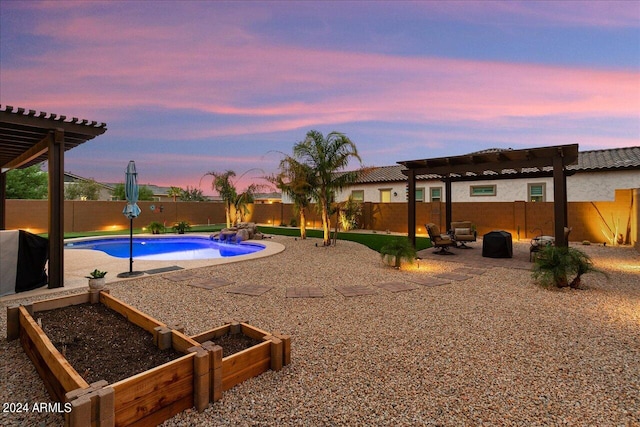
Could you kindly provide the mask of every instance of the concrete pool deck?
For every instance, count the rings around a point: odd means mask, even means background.
[[[0,301],[4,302],[13,300],[57,293],[89,286],[86,276],[95,269],[107,271],[106,284],[134,279],[116,277],[120,273],[129,271],[129,258],[115,258],[99,250],[81,249],[64,249],[64,287],[53,289],[49,289],[45,286],[38,289],[0,297]],[[252,240],[247,243],[263,245],[265,249],[254,253],[240,256],[210,259],[192,260],[133,260],[133,271],[145,271],[176,266],[187,269],[218,265],[255,259],[271,256],[284,251],[285,246],[267,238],[262,240]],[[208,237],[210,234],[191,233],[186,236]],[[163,235],[160,237],[184,237],[184,235]],[[128,238],[128,235],[107,236],[117,238]],[[137,235],[134,237],[150,237],[154,235]],[[86,239],[67,239],[69,241]],[[96,238],[103,238],[106,236],[100,236]],[[146,272],[143,276],[149,276]]]

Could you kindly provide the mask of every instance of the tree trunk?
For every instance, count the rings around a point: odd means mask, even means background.
[[[304,212],[304,209],[300,209],[300,235],[301,239],[306,239],[306,220]]]
[[[230,204],[228,203],[225,204],[226,223],[227,228],[230,228],[231,226],[231,221],[230,214],[231,216],[230,208]]]
[[[569,286],[574,289],[579,289],[581,285],[581,276],[579,273],[572,281]]]
[[[330,235],[329,237],[330,229],[330,224],[328,214],[328,209],[327,202],[323,200],[321,203],[322,214],[323,232],[323,246],[330,246]]]

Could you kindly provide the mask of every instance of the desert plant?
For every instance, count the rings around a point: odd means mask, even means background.
[[[186,230],[187,231],[191,229],[191,225],[186,221],[180,221],[173,225],[172,229],[179,234],[184,234]]]
[[[165,231],[165,228],[163,224],[155,221],[152,221],[146,228],[153,234],[158,234]]]
[[[386,263],[391,264],[392,260],[394,260],[394,267],[399,270],[402,259],[412,264],[416,256],[416,251],[408,238],[396,238],[391,241],[380,248],[380,252],[381,256]]]
[[[89,273],[89,276],[84,276],[89,279],[94,279],[103,278],[106,276],[107,272],[105,271],[100,271],[97,269]]]
[[[543,248],[536,258],[533,273],[533,277],[542,287],[566,287],[579,288],[581,284],[581,276],[589,272],[596,272],[605,273],[596,269],[588,255],[578,249],[567,247],[559,247],[550,245]],[[569,277],[575,274],[575,276],[569,283]]]

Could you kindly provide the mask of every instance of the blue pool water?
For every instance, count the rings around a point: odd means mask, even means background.
[[[176,238],[158,237],[133,237],[133,258],[141,260],[188,260],[232,257],[254,253],[264,249],[264,245],[245,243],[240,244],[222,243],[206,237],[189,236]],[[71,242],[65,243],[65,249],[83,249],[98,250],[106,253],[111,256],[121,258],[130,258],[130,238],[114,237]]]

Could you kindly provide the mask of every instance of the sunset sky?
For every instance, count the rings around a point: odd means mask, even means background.
[[[606,2],[469,2],[323,2],[90,1],[4,1],[0,1],[0,103],[107,123],[107,133],[67,153],[65,171],[107,182],[122,182],[128,161],[135,159],[141,183],[197,187],[206,171],[234,170],[238,175],[257,167],[237,183],[241,190],[253,178],[276,171],[280,158],[311,129],[343,132],[355,142],[365,166],[393,165],[398,161],[454,155],[495,147],[523,148],[578,143],[581,151],[640,145],[640,1]],[[210,177],[201,181],[205,194],[212,194]]]

